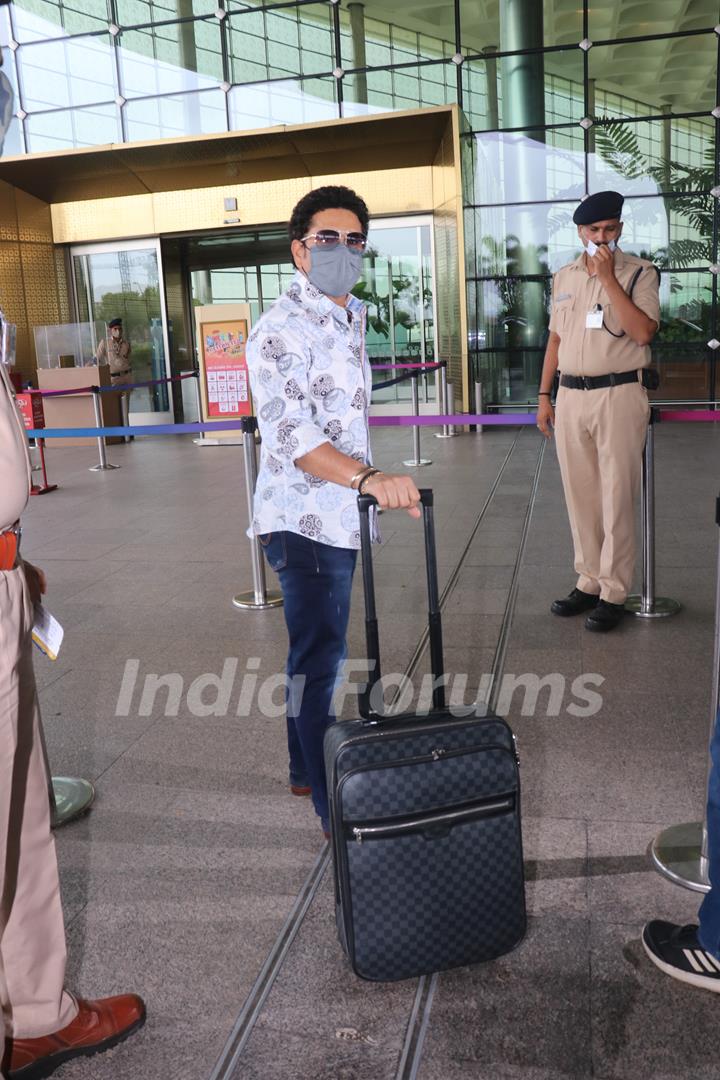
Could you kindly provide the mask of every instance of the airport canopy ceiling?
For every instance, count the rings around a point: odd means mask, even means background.
[[[258,182],[350,172],[403,168],[433,164],[454,107],[442,106],[429,109],[231,134],[186,137],[180,140],[123,144],[0,159],[0,179],[47,202],[52,203]]]
[[[598,47],[596,54],[590,53],[590,74],[603,88],[650,105],[668,105],[677,113],[716,107],[715,71],[717,62],[717,40],[712,34],[634,44],[624,43]],[[589,38],[594,42],[620,38],[706,30],[720,23],[720,7],[717,0],[600,0],[589,4]],[[450,0],[393,0],[391,7],[375,2],[365,4],[365,18],[393,23],[453,42],[454,38],[454,3]],[[501,47],[500,0],[460,0],[462,43],[464,53],[481,52],[485,47]],[[544,45],[576,45],[583,37],[581,0],[544,0]],[[546,54],[545,69],[558,74],[568,74],[564,54]],[[522,8],[516,0],[509,0],[508,7]],[[525,0],[534,6],[539,0]]]

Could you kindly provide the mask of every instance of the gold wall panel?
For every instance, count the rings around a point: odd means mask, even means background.
[[[29,326],[48,325],[60,322],[60,308],[58,296],[54,247],[50,244],[21,244],[20,248],[27,320]]]
[[[289,209],[310,189],[309,178],[295,178],[264,183],[236,184],[186,191],[157,193],[153,198],[157,234],[175,233],[190,230],[202,230],[224,228],[224,218],[239,218],[239,225],[269,224],[289,219]],[[235,197],[238,203],[238,211],[225,212],[223,199],[227,197]]]
[[[32,334],[32,327],[70,321],[64,254],[51,243],[17,239],[19,230],[16,218],[14,224],[15,240],[0,240],[0,306],[9,320],[17,325],[17,367],[27,376],[32,375],[36,368],[35,345]],[[16,196],[31,200],[23,205],[24,231],[40,235],[50,220],[50,207],[33,205],[38,201],[20,192],[12,192],[13,205]],[[0,199],[7,208],[11,200],[4,185],[0,185]],[[10,232],[9,219],[4,217],[4,232]]]
[[[405,169],[386,170],[362,173],[315,176],[311,178],[307,190],[326,184],[344,184],[354,189],[364,198],[372,215],[376,216],[407,213],[432,212],[433,203],[432,166],[424,166]]]
[[[73,321],[71,310],[69,285],[67,274],[66,254],[64,250],[54,246],[55,273],[59,310],[59,322],[62,323]]]
[[[20,254],[20,246],[17,240],[12,241],[2,240],[0,244],[0,305],[9,320],[20,325],[25,319],[24,292]]]
[[[0,240],[12,240],[17,239],[17,215],[15,199],[15,189],[10,185],[0,181]]]
[[[50,208],[48,204],[21,190],[16,188],[15,195],[18,230],[18,238],[22,241],[52,243],[53,237]]]
[[[366,200],[373,215],[431,211],[433,203],[433,183],[432,166],[421,166],[407,169],[381,170],[375,172],[313,176],[242,185],[232,184],[208,188],[52,205],[53,235],[56,243],[78,243],[216,229],[225,227],[225,217],[239,217],[239,225],[263,225],[286,221],[295,203],[312,188],[328,183],[345,184],[356,189]],[[223,199],[234,196],[238,202],[238,212],[225,212]]]
[[[53,204],[51,208],[53,236],[56,243],[77,243],[86,241],[124,239],[156,235],[152,195],[140,195]]]

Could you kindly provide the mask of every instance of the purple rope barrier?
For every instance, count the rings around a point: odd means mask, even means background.
[[[691,421],[696,422],[716,422],[720,421],[720,411],[716,410],[660,410],[659,416],[662,421],[679,422]]]
[[[391,416],[370,416],[369,423],[373,426],[416,426],[467,425],[507,425],[511,426],[536,424],[536,413],[527,413],[483,414],[461,414],[426,416],[399,415]],[[660,410],[660,420],[672,422],[720,422],[720,410],[700,410],[676,411]]]
[[[373,384],[373,391],[386,388],[409,380],[414,377],[413,373],[402,374],[402,375]]]
[[[100,392],[117,392],[120,390],[125,391],[137,388],[142,388],[165,383],[180,381],[191,377],[195,378],[199,377],[199,373],[193,372],[189,372],[170,377],[126,384],[117,384],[109,386],[103,386],[99,388]]]
[[[461,414],[426,416],[401,415],[391,416],[372,416],[368,419],[371,426],[430,426],[479,424],[488,425],[536,425],[535,413],[521,413],[519,414],[484,414],[480,415],[472,414]]]
[[[170,377],[128,384],[117,384],[113,386],[97,386],[93,385],[85,387],[62,390],[41,390],[33,388],[29,388],[21,392],[47,397],[54,397],[82,395],[98,392],[116,392],[145,387],[165,383],[180,381],[187,378],[199,378],[199,373],[194,371]]]

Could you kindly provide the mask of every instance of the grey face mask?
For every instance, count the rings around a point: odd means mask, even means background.
[[[351,251],[344,243],[338,243],[334,249],[326,250],[316,247],[309,248],[311,264],[307,274],[308,280],[325,295],[338,297],[346,295],[354,286],[361,276],[363,256],[361,252]]]

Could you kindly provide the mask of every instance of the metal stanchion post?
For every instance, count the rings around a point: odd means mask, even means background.
[[[413,441],[413,452],[414,456],[413,460],[407,460],[403,462],[404,466],[409,467],[420,467],[432,464],[431,460],[420,458],[420,429],[419,425],[413,425],[412,433]],[[412,414],[415,418],[419,416],[419,398],[418,375],[414,372],[411,376],[412,410]]]
[[[253,578],[253,590],[236,595],[233,599],[234,606],[244,609],[262,610],[282,605],[282,595],[277,592],[267,592],[264,560],[257,535],[250,540]],[[254,494],[257,478],[257,468],[255,438],[257,423],[255,418],[249,418],[243,430],[243,445],[245,472],[246,492],[249,521],[252,522],[254,514]]]
[[[474,383],[474,395],[475,415],[482,415],[483,409],[483,403],[482,384],[479,380]],[[478,434],[483,432],[483,424],[479,424],[475,426],[475,430]]]
[[[97,440],[100,460],[98,464],[89,468],[89,471],[103,471],[117,469],[121,467],[107,462],[105,441],[103,436],[98,436]],[[100,428],[103,426],[100,406],[99,393],[99,389],[93,388],[92,393],[96,427]]]
[[[125,428],[129,426],[129,395],[125,393],[121,393],[120,398],[120,403],[122,420],[122,424]],[[125,436],[124,438],[125,442],[129,442],[132,436]]]
[[[202,423],[203,419],[201,391],[200,384],[200,372],[197,368],[194,373],[195,394],[196,398],[197,418],[197,423]],[[205,432],[200,432],[197,437],[192,441],[197,445],[203,445],[206,441]]]
[[[449,415],[449,401],[447,375],[447,364],[444,360],[440,369],[441,405],[442,411],[444,415]],[[448,438],[453,437],[457,434],[446,422],[442,427],[442,431],[434,434],[436,438]]]
[[[675,883],[698,892],[708,892],[710,888],[708,865],[707,820],[672,826],[662,831],[653,841],[651,847],[651,856],[656,869]],[[713,741],[717,727],[720,723],[720,541],[718,548],[715,608],[714,658],[710,721],[710,746]],[[720,496],[716,501],[716,524],[720,527]],[[708,766],[708,789],[712,759]]]
[[[642,555],[642,594],[628,596],[624,606],[629,613],[641,618],[651,618],[666,617],[677,613],[681,608],[681,604],[676,600],[665,597],[655,597],[655,511],[654,488],[654,427],[656,414],[652,408],[643,455],[641,478]]]
[[[194,379],[197,414],[197,422],[202,423],[202,406],[200,384],[200,373],[198,369],[194,373]]]

